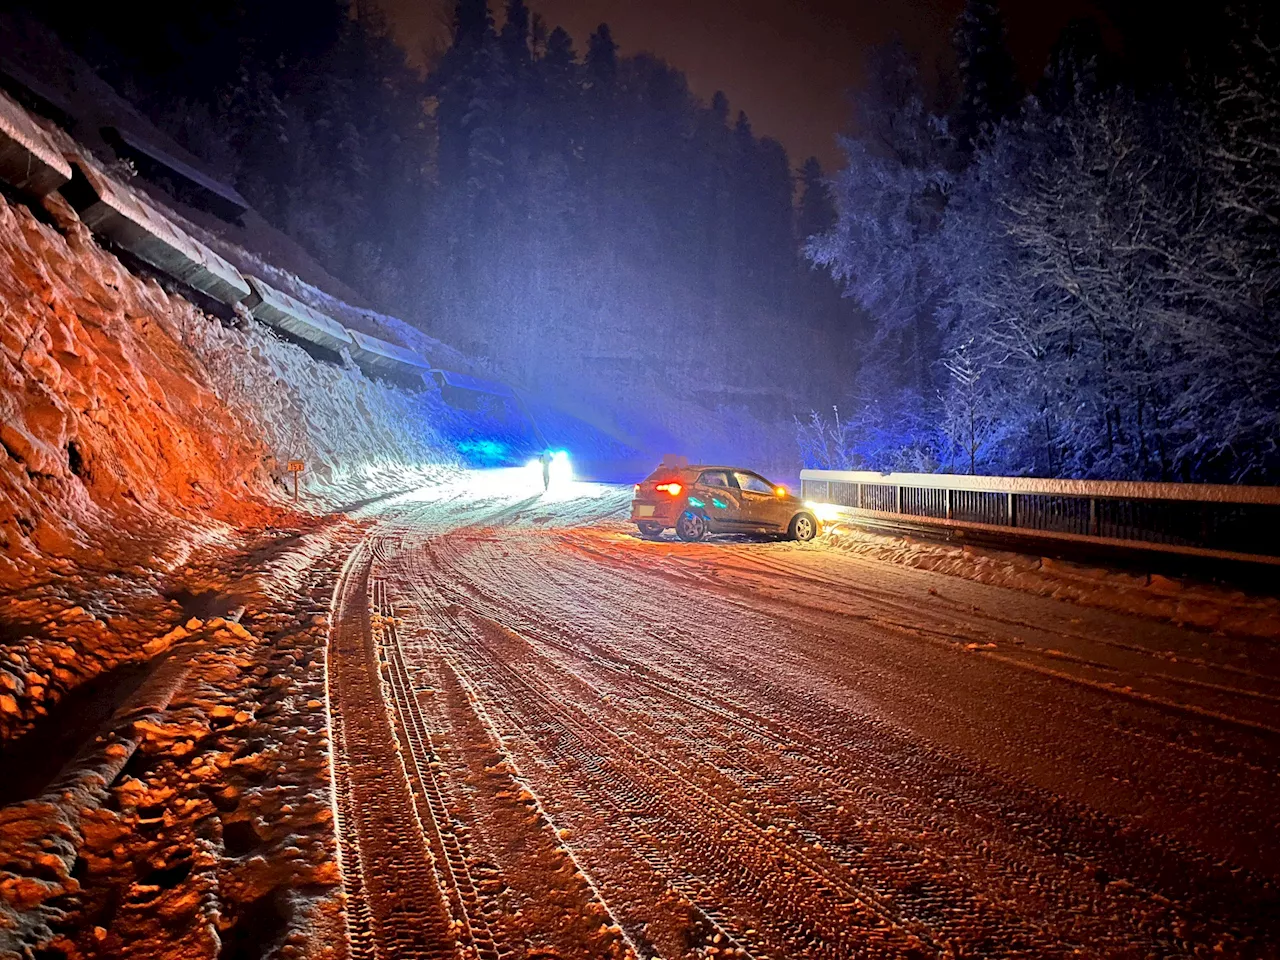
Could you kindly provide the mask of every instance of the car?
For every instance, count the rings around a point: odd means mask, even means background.
[[[668,459],[635,488],[630,518],[644,538],[656,539],[667,529],[673,529],[682,541],[695,542],[715,533],[760,533],[783,534],[797,541],[811,541],[820,531],[818,519],[802,500],[753,471],[739,467],[709,464],[690,465],[681,459]]]

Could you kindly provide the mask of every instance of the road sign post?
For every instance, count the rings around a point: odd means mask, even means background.
[[[299,476],[304,468],[304,462],[300,460],[289,460],[287,469],[293,475],[294,487],[293,494],[295,502],[298,500],[299,492]]]

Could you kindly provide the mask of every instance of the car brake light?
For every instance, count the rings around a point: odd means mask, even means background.
[[[679,495],[683,488],[681,484],[676,482],[669,482],[656,485],[656,490],[667,493],[674,497]]]

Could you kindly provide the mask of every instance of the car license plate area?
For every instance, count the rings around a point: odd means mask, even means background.
[[[650,505],[636,505],[636,515],[640,517],[652,517],[654,513],[654,506]]]

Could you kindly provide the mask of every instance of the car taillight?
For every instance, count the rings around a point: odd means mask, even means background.
[[[664,492],[669,494],[674,497],[679,495],[683,488],[681,484],[676,482],[669,482],[656,485],[656,490],[660,492]]]

